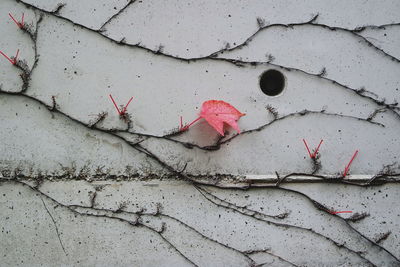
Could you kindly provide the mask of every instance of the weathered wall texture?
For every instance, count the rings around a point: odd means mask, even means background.
[[[11,58],[0,57],[0,266],[61,265],[112,266],[400,266],[400,108],[397,103],[400,97],[400,3],[396,1],[272,1],[192,1],[66,0],[62,2],[41,0],[1,0],[0,5],[0,51]],[[186,124],[195,119],[203,102],[210,99],[219,99],[230,103],[246,115],[239,120],[241,135],[229,127],[223,138],[203,120],[184,132],[179,132],[180,116]],[[283,93],[273,97],[264,94],[259,85],[260,76],[272,68],[284,74],[286,84]],[[122,107],[133,97],[125,116],[119,116],[108,94]],[[317,158],[311,159],[304,146],[303,137],[313,150],[323,138]],[[20,29],[7,13],[19,20],[24,13],[24,25]],[[355,151],[359,151],[345,176],[344,171]]]

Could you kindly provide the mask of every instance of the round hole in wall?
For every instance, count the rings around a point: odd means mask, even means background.
[[[275,96],[279,95],[283,91],[285,84],[285,78],[283,74],[279,71],[271,69],[271,70],[266,71],[262,74],[260,78],[259,85],[263,93],[269,96]]]

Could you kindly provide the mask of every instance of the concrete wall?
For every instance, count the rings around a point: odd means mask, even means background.
[[[88,1],[2,0],[0,4],[1,51],[10,57],[19,51],[15,64],[0,56],[0,242],[0,266],[64,265],[99,266],[257,266],[396,266],[400,265],[400,208],[396,205],[400,198],[399,132],[400,22],[398,18],[400,4],[395,1],[337,1],[333,2],[313,1],[290,3],[286,1],[218,1]],[[238,122],[241,134],[228,126],[223,137],[203,119],[184,132],[179,131],[180,117],[186,124],[197,118],[203,102],[211,99],[224,100],[245,114]],[[271,68],[283,74],[285,83],[283,92],[276,96],[267,96],[260,88],[260,77]],[[108,94],[123,108],[133,96],[124,116],[119,115]],[[307,141],[312,153],[323,139],[317,157],[311,159],[302,140]],[[21,29],[6,13],[20,20],[24,13],[24,24]]]

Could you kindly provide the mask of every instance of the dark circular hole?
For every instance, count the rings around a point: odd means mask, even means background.
[[[268,70],[261,75],[259,84],[261,89],[263,93],[269,96],[274,96],[278,95],[283,91],[285,84],[285,80],[284,75],[280,72],[276,70]]]

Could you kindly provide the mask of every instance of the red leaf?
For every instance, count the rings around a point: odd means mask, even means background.
[[[210,100],[203,103],[201,110],[200,117],[204,118],[207,122],[223,136],[224,136],[224,123],[228,124],[240,133],[240,130],[236,122],[240,119],[240,117],[246,115],[239,111],[230,104],[223,101],[215,100]]]

